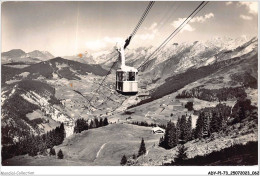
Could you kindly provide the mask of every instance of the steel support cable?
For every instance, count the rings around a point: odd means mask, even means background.
[[[159,31],[163,28],[164,24],[168,22],[170,20],[170,16],[171,18],[178,10],[180,8],[182,4],[182,3],[181,1],[178,5],[174,5],[170,10],[160,21],[160,26],[158,27],[158,31]]]
[[[157,46],[157,49],[149,55],[149,57],[138,67],[138,71],[143,65],[145,65],[150,58],[161,49],[162,45],[163,47],[166,42],[166,44],[171,40],[171,36],[175,34],[184,24],[185,26],[185,22],[187,24],[186,22],[199,8],[203,5],[205,1],[201,2],[203,3],[200,3],[198,7],[179,25],[179,27],[174,30],[162,43],[158,48]]]
[[[150,10],[154,4],[156,2],[152,1],[148,4],[148,5],[146,9],[138,23],[134,29],[131,35],[132,37],[136,34],[137,30],[138,30],[145,19]],[[117,61],[115,62],[114,62],[110,69],[105,77],[102,81],[100,85],[99,83],[99,87],[98,87],[95,92],[97,92],[103,84],[105,80],[109,74],[112,70],[112,68],[116,65]],[[94,97],[94,93],[93,95],[89,101],[90,105]]]
[[[146,63],[151,57],[152,56],[156,53],[171,40],[175,33],[181,31],[178,29],[182,29],[187,23],[185,22],[189,21],[188,22],[203,8],[208,2],[203,6],[203,4],[206,2],[204,1],[201,3],[200,3],[198,7],[183,21],[181,25],[179,25],[179,27],[174,30],[162,43],[153,53],[149,55],[147,59],[138,67],[138,71],[145,63],[146,65]],[[196,11],[201,7],[202,7],[197,13]]]
[[[171,6],[170,10],[168,10],[168,12],[159,20],[160,22],[157,29],[159,31],[162,29],[166,22],[167,23],[169,21],[171,16],[176,13],[182,4],[182,2],[180,2],[180,4],[179,2],[177,6],[177,3],[175,6],[175,4]],[[145,40],[143,44],[146,45],[149,41],[147,40]],[[166,35],[163,36],[166,37]]]
[[[137,30],[138,30],[148,14],[155,2],[153,1],[151,1],[147,7],[145,11],[140,19],[138,23],[131,34],[132,37],[136,34]]]
[[[161,49],[175,36],[184,28],[182,27],[186,27],[185,26],[184,24],[180,29],[178,29],[177,33],[173,34],[167,43],[166,43],[158,50],[156,54],[158,54]],[[193,17],[188,20],[186,24],[190,21],[191,21],[194,16],[196,16],[196,14],[200,12],[208,3],[207,1],[193,16]]]
[[[75,92],[80,95],[87,100],[90,104],[89,105],[94,108],[97,109],[97,107],[96,107],[90,103],[90,99],[89,101],[87,97],[86,97],[80,92],[76,90],[72,90]]]
[[[117,61],[116,62],[115,61],[106,75],[103,79],[99,86],[96,90],[95,92],[97,92],[100,88],[101,86],[104,82],[107,77],[111,72],[113,67],[116,65]],[[90,104],[91,102],[94,97],[94,94],[89,101],[90,101]]]
[[[142,65],[138,67],[138,69],[144,65],[147,62],[150,57],[159,51],[176,35],[177,35],[180,30],[203,8],[207,5],[208,2],[203,1],[186,19],[169,37],[150,55]],[[153,1],[151,2],[150,2],[147,8],[133,32],[132,35],[136,35],[135,34],[144,20],[154,3]],[[117,62],[114,62],[108,73],[102,81],[97,90],[98,91],[103,84],[104,81],[107,77]],[[92,98],[93,100],[94,94],[90,100],[91,103]],[[103,101],[102,105],[104,103]]]
[[[180,4],[179,2],[177,6],[177,4],[173,4],[170,8],[163,16],[159,21],[160,22],[157,27],[158,27],[157,30],[158,31],[160,31],[163,27],[165,23],[169,21],[171,16],[177,12],[180,7],[182,2],[180,2]],[[147,43],[150,41],[146,40],[143,42],[143,45],[149,44]]]

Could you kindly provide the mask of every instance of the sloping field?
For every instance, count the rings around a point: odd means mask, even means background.
[[[20,156],[16,156],[10,159],[3,161],[3,165],[6,166],[80,166],[85,164],[75,161],[63,159],[58,159],[54,157],[48,156],[38,156],[32,157],[27,155],[24,155]]]
[[[134,125],[126,124],[110,124],[110,125],[103,127],[98,128],[85,131],[79,134],[74,134],[68,138],[59,146],[54,147],[57,154],[60,148],[64,155],[64,159],[56,159],[55,157],[45,156],[41,156],[31,157],[26,155],[22,156],[17,156],[13,158],[9,159],[5,161],[4,165],[29,165],[33,166],[40,165],[60,165],[58,166],[67,165],[99,165],[103,166],[112,165],[120,165],[120,162],[123,155],[125,155],[128,157],[132,156],[133,154],[137,155],[141,141],[142,136],[143,137],[146,145],[147,153],[149,153],[149,151],[154,145],[158,145],[159,139],[162,136],[157,134],[152,134],[151,127],[143,127]]]
[[[94,129],[92,129],[70,137],[63,142],[63,144],[55,148],[57,152],[60,148],[64,154],[66,159],[73,160],[79,160],[87,165],[119,165],[122,157],[125,153],[126,156],[131,156],[138,153],[138,150],[141,142],[141,138],[143,137],[146,145],[147,150],[152,146],[159,141],[160,135],[156,135],[152,134],[150,127],[143,127],[127,124],[112,124],[105,127]]]

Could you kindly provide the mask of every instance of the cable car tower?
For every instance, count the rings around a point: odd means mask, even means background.
[[[116,72],[116,89],[118,93],[125,95],[136,95],[138,92],[138,83],[137,79],[138,71],[136,68],[128,66],[125,65],[125,49],[128,45],[130,43],[131,37],[131,35],[125,42],[124,44],[118,44],[116,50],[117,50],[119,54],[119,58],[121,66],[120,67]]]

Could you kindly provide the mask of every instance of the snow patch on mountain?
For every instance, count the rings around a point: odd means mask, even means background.
[[[60,70],[63,68],[69,67],[68,66],[68,65],[64,63],[61,63],[55,62],[55,64],[59,71]]]
[[[24,72],[20,74],[18,75],[22,77],[25,78],[31,73],[27,72]]]
[[[257,46],[256,47],[257,43],[250,45],[249,46],[245,48],[241,51],[234,55],[231,56],[233,57],[238,57],[253,51]]]
[[[205,63],[204,66],[210,65],[211,64],[215,62],[216,60],[216,58],[214,57],[209,58]]]

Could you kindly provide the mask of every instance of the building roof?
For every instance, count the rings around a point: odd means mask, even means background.
[[[152,131],[156,131],[155,132],[160,130],[161,131],[165,132],[165,129],[159,127],[156,127],[152,128]]]

